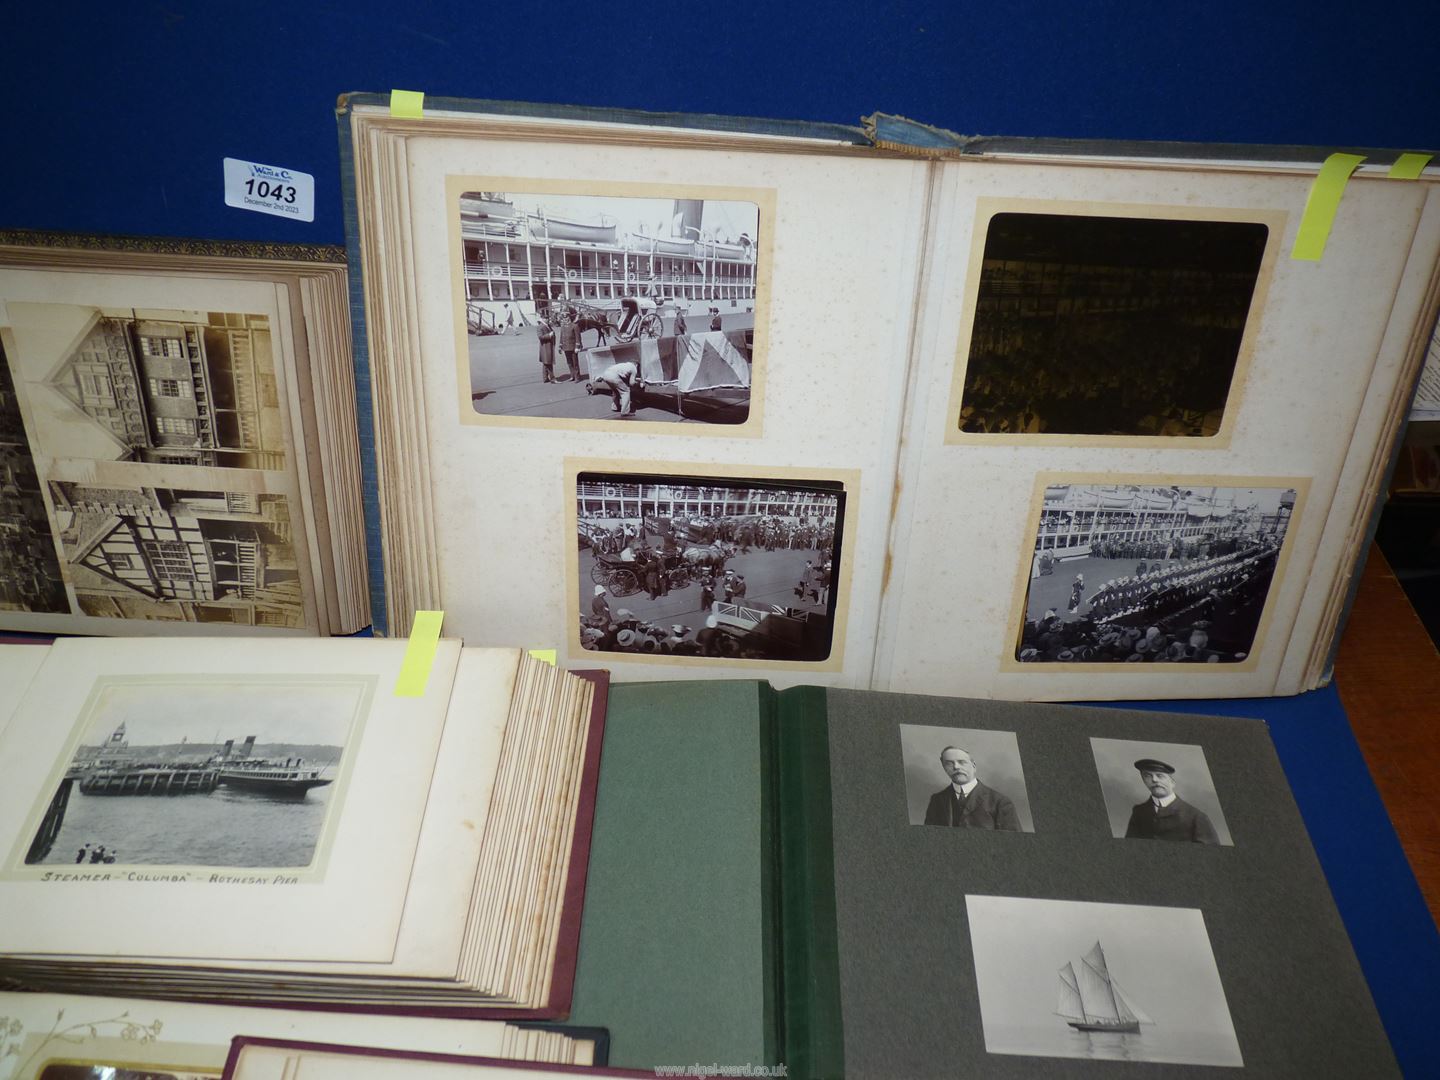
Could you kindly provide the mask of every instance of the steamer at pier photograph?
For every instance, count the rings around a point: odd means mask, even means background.
[[[814,662],[829,658],[835,633],[846,496],[839,482],[803,483],[708,477],[623,475],[581,472],[577,478],[576,502],[579,639],[585,650],[643,655]]]
[[[142,865],[285,868],[310,866],[336,800],[335,789],[364,690],[364,680],[303,680],[292,685],[257,687],[237,683],[149,680],[142,682],[113,681],[101,687],[56,787],[46,794],[46,807],[23,860],[27,865]]]
[[[458,195],[465,354],[474,417],[737,425],[749,419],[756,353],[755,337],[764,288],[759,204],[676,194],[668,197],[470,190]]]

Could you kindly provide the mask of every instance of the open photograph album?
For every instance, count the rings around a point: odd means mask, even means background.
[[[420,118],[393,117],[383,95],[348,95],[339,108],[351,231],[362,438],[374,437],[366,484],[373,621],[379,633],[402,631],[416,608],[440,608],[469,643],[554,643],[566,664],[607,666],[618,680],[740,676],[875,689],[1033,699],[1262,696],[1323,684],[1380,488],[1436,315],[1440,212],[1435,170],[1406,181],[1367,161],[1351,176],[1319,259],[1293,257],[1322,150],[970,139],[877,118],[872,129],[591,111],[431,98]]]
[[[355,632],[369,623],[344,251],[330,247],[75,236],[0,229],[0,629],[44,633],[111,634],[333,634]]]
[[[574,1029],[543,1030],[518,1022],[350,1014],[327,1011],[243,1007],[105,997],[0,992],[0,1080],[214,1080],[222,1075],[233,1040],[240,1035],[268,1039],[313,1039],[334,1042],[358,1042],[383,1051],[418,1051],[586,1066],[603,1061],[604,1033]]]
[[[19,988],[477,1016],[556,1017],[568,1012],[604,709],[603,676],[570,674],[516,650],[467,648],[441,640],[418,694],[397,692],[406,642],[366,640],[250,641],[242,648],[227,640],[63,639],[48,647],[0,646],[5,670],[33,669],[0,733],[0,979]]]

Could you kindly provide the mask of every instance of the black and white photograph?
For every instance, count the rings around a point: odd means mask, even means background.
[[[1202,746],[1159,742],[1092,738],[1090,742],[1113,836],[1119,838],[1230,846],[1234,843],[1223,813]]]
[[[202,491],[157,487],[117,488],[56,481],[49,484],[62,548],[82,613],[93,616],[299,628],[307,623],[288,500],[284,496],[230,491]]]
[[[1030,572],[1016,657],[1021,662],[1233,664],[1250,656],[1296,504],[1297,489],[1281,487],[1228,487],[1188,482],[1171,484],[1052,484],[1046,487],[1032,549],[1026,556]]]
[[[69,613],[63,578],[36,468],[24,425],[15,385],[6,359],[4,347],[0,342],[0,610],[53,613]]]
[[[1016,435],[1212,437],[1221,429],[1264,259],[1270,229],[1264,222],[1001,212],[989,218],[957,423],[961,432]]]
[[[1035,832],[1016,734],[1004,731],[901,724],[900,733],[909,821],[913,825],[1019,832]]]
[[[841,563],[846,494],[840,482],[801,483],[709,477],[624,475],[583,472],[577,476],[576,504],[578,537],[579,629],[581,646],[593,651],[726,659],[819,662],[830,657],[837,610],[836,581]]]
[[[1120,1061],[1241,1067],[1243,1060],[1202,912],[1198,909],[1012,897],[966,895],[966,905],[986,1049],[989,1053]]]
[[[584,194],[469,191],[459,195],[459,210],[471,403],[477,416],[558,418],[622,424],[639,421],[733,425],[746,423],[750,413],[757,300],[767,283],[759,280],[759,204],[692,197],[635,197]]]
[[[368,693],[368,679],[299,679],[287,685],[252,686],[218,679],[210,681],[152,679],[101,683],[57,790],[48,793],[44,815],[24,857],[25,865],[66,866],[118,865],[293,868],[311,866],[336,798],[335,789],[360,708]]]
[[[285,469],[285,438],[269,316],[247,313],[98,307],[78,305],[16,303],[9,305],[17,347],[12,365],[25,384],[35,423],[37,450],[50,457],[264,470]]]

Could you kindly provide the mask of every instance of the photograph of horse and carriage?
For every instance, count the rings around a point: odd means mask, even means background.
[[[837,599],[834,584],[841,551],[845,493],[840,483],[787,484],[746,479],[582,473],[576,478],[580,645],[592,651],[814,662],[830,656]]]
[[[471,404],[479,418],[529,417],[741,425],[749,419],[755,357],[756,313],[764,292],[758,203],[704,199],[473,191],[460,195],[459,207]]]

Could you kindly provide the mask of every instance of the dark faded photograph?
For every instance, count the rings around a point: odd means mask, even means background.
[[[580,473],[576,491],[581,645],[591,651],[710,658],[818,662],[830,657],[837,604],[834,583],[840,565],[845,494],[840,483],[801,484],[740,479]]]
[[[323,682],[257,687],[217,680],[214,684],[157,681],[106,685],[25,856],[25,864],[304,867],[312,863],[364,687],[362,683]]]
[[[51,456],[198,466],[274,470],[285,468],[285,437],[268,316],[243,313],[70,307],[65,305],[25,305],[23,362],[37,407],[39,437]]]
[[[64,554],[83,614],[96,616],[304,628],[305,612],[288,503],[283,496],[237,492],[185,490],[159,487],[114,488],[55,481],[49,484]]]
[[[1013,732],[914,725],[899,725],[909,819],[912,825],[1033,833],[1033,822],[1016,736]]]
[[[69,610],[59,563],[29,442],[24,427],[15,384],[6,359],[4,347],[0,342],[0,610],[67,614]]]
[[[459,206],[471,397],[476,414],[491,416],[740,424],[749,419],[757,293],[758,205],[751,203],[689,198],[651,198],[474,191],[460,195]]]
[[[967,895],[966,906],[986,1050],[990,1053],[1121,1061],[1239,1067],[1244,1064],[1202,912],[1198,909],[1009,897]]]
[[[1296,489],[1134,484],[1054,484],[1045,489],[1038,529],[1029,554],[1030,574],[1016,659],[1026,662],[1237,664],[1250,654],[1296,502]]]
[[[989,218],[961,400],[959,430],[973,433],[1118,436],[1208,437],[1220,431],[1270,230],[1259,222],[1205,221],[1006,212]]]
[[[1117,838],[1231,846],[1232,840],[1202,746],[1130,740],[1091,738],[1091,745],[1113,835]]]

